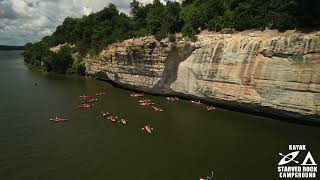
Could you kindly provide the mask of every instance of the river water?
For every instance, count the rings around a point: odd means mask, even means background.
[[[203,107],[197,107],[186,101],[168,102],[162,97],[146,96],[166,111],[162,113],[157,113],[138,105],[135,99],[128,97],[131,92],[114,87],[107,83],[90,79],[52,75],[47,75],[30,70],[24,63],[20,51],[0,51],[0,93],[1,97],[0,110],[0,180],[67,180],[74,179],[79,180],[100,179],[139,180],[196,180],[209,174],[214,170],[215,179],[231,180],[236,179],[277,179],[277,165],[281,158],[279,152],[286,154],[290,152],[288,148],[288,144],[304,144],[320,164],[320,128],[281,121],[218,108],[213,112],[206,112]],[[105,91],[106,95],[100,97],[94,108],[86,110],[78,110],[79,95],[85,94],[92,95],[99,91]],[[127,126],[118,123],[114,124],[102,118],[100,114],[101,110],[109,111],[129,120]],[[148,135],[140,129],[149,122],[155,129],[154,134]],[[51,123],[48,119],[56,116],[60,116],[70,119],[65,123]]]

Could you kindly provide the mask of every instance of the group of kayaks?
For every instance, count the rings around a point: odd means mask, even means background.
[[[201,100],[195,101],[191,100],[190,102],[195,105],[198,106],[202,106],[205,104],[200,101]],[[214,108],[216,107],[211,106],[207,106],[205,107],[206,111],[210,112],[216,109]]]
[[[157,107],[155,103],[151,102],[151,100],[149,99],[141,99],[137,101],[140,106],[144,106],[149,108],[157,112],[162,112],[165,111],[161,108]],[[152,125],[148,124],[146,125],[141,129],[144,131],[148,134],[153,134],[151,133],[155,130],[150,126]],[[144,93],[133,93],[129,95],[131,96],[129,97],[138,98],[143,98],[145,96]]]
[[[98,101],[98,99],[93,97],[94,96],[82,95],[78,97],[82,100],[81,104],[78,107],[78,108],[83,109],[91,108],[95,106],[95,104],[92,104]],[[64,122],[68,120],[68,119],[56,117],[54,118],[48,119],[52,122],[56,122],[58,123],[60,122]],[[98,92],[97,91],[96,96],[101,96],[105,94],[104,92]]]
[[[169,101],[176,101],[180,99],[176,97],[175,97],[166,97],[165,99]]]
[[[150,108],[157,112],[161,112],[165,111],[163,109],[156,106],[155,103],[151,102],[151,100],[149,99],[139,99],[138,102],[140,106],[145,106]],[[130,94],[130,97],[138,98],[139,97],[144,97],[144,93],[132,93],[134,94]],[[199,106],[201,106],[206,105],[200,101],[201,100],[195,101],[191,100],[190,102],[194,105]],[[165,99],[169,101],[176,101],[180,99],[176,97],[175,97],[166,97]],[[206,106],[206,110],[209,112],[215,110],[215,107],[211,106]]]
[[[81,109],[85,109],[90,108],[95,106],[95,104],[94,103],[98,101],[97,96],[101,96],[105,94],[104,92],[97,92],[95,95],[96,97],[85,95],[79,96],[81,100],[82,100],[81,105],[77,106]],[[127,125],[128,121],[128,120],[119,117],[111,113],[102,111],[101,114],[103,117],[109,120],[113,123],[122,123],[123,125]],[[140,106],[144,106],[149,108],[157,112],[161,112],[165,111],[163,109],[156,106],[156,104],[149,99],[139,99],[138,102]],[[142,128],[142,130],[149,134],[152,134],[153,130],[154,130],[149,123]],[[55,122],[64,122],[69,120],[64,118],[55,117],[55,118],[50,119],[50,121]],[[138,98],[142,98],[145,96],[144,93],[134,93],[129,95],[131,96],[129,97]],[[195,105],[198,106],[202,106],[205,104],[200,101],[195,101],[191,100],[190,102]],[[175,97],[166,97],[166,100],[171,101],[175,101],[180,99],[176,97]],[[209,112],[214,110],[216,109],[212,106],[206,106],[205,109]]]
[[[98,101],[98,99],[93,97],[94,96],[83,95],[81,96],[79,96],[82,100],[81,104],[78,107],[78,108],[83,109],[91,108],[95,106],[95,104],[92,104]],[[97,91],[96,96],[101,96],[105,94],[104,92],[98,92]]]
[[[112,122],[113,123],[114,123],[118,122],[123,124],[124,125],[128,124],[127,123],[127,120],[123,118],[119,118],[119,117],[111,113],[107,112],[101,112],[101,115],[105,118],[106,118]]]
[[[199,106],[201,106],[206,105],[199,100],[197,101],[191,100],[190,102],[194,105]],[[166,100],[171,101],[176,101],[180,99],[176,97],[175,97],[166,97]],[[215,110],[215,107],[211,106],[206,106],[206,110],[209,112]]]
[[[161,112],[165,111],[163,109],[156,106],[155,103],[151,102],[151,100],[149,99],[142,99],[138,101],[138,102],[140,106],[144,106],[148,107],[153,110],[157,112]]]
[[[161,108],[156,106],[155,103],[151,102],[151,100],[149,99],[142,99],[138,100],[138,102],[140,106],[144,106],[148,107],[153,110],[157,112],[161,112],[165,111]],[[131,96],[130,97],[138,98],[140,97],[144,97],[144,93],[133,93],[129,95]]]
[[[101,112],[101,115],[105,118],[109,120],[113,123],[122,123],[123,125],[127,125],[128,122],[129,121],[123,118],[120,118],[117,116],[111,113],[107,112]],[[152,134],[153,128],[152,129],[150,125],[145,125],[144,128],[141,129],[144,130],[149,134]]]

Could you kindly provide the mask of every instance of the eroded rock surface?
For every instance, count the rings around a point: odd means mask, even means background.
[[[111,80],[120,85],[139,90],[155,93],[168,93],[170,84],[176,79],[170,78],[175,76],[180,62],[186,59],[194,49],[193,44],[185,40],[181,37],[177,37],[177,42],[169,42],[169,40],[164,40],[159,42],[152,36],[135,39],[130,39],[123,42],[110,45],[95,59],[88,59],[86,64],[87,74],[96,76],[101,79]]]

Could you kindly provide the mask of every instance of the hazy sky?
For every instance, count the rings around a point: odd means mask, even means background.
[[[110,3],[114,3],[120,11],[128,13],[129,11],[129,5],[132,0],[0,0],[0,44],[11,45],[23,45],[28,42],[34,42],[39,40],[44,36],[52,34],[57,26],[61,24],[66,17],[80,17],[88,11],[85,6],[91,9],[95,12],[100,10]],[[139,0],[140,2],[147,3],[154,1],[152,0]],[[166,0],[160,0],[163,2]]]

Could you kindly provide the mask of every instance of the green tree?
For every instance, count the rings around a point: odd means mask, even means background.
[[[150,33],[154,35],[158,32],[160,31],[162,23],[163,23],[163,19],[165,7],[164,6],[159,0],[155,0],[152,2],[154,3],[150,5],[150,9],[148,11],[146,19],[148,29]]]
[[[182,28],[183,23],[181,18],[180,17],[181,6],[180,5],[178,2],[168,2],[165,8],[165,20],[167,24],[168,22],[168,30],[171,34],[172,33],[180,32]]]
[[[70,68],[73,62],[73,59],[71,55],[71,50],[69,47],[65,46],[64,46],[56,53],[52,53],[50,58],[49,60],[53,61],[51,62],[52,70],[57,73],[61,74],[65,74],[68,68]]]

